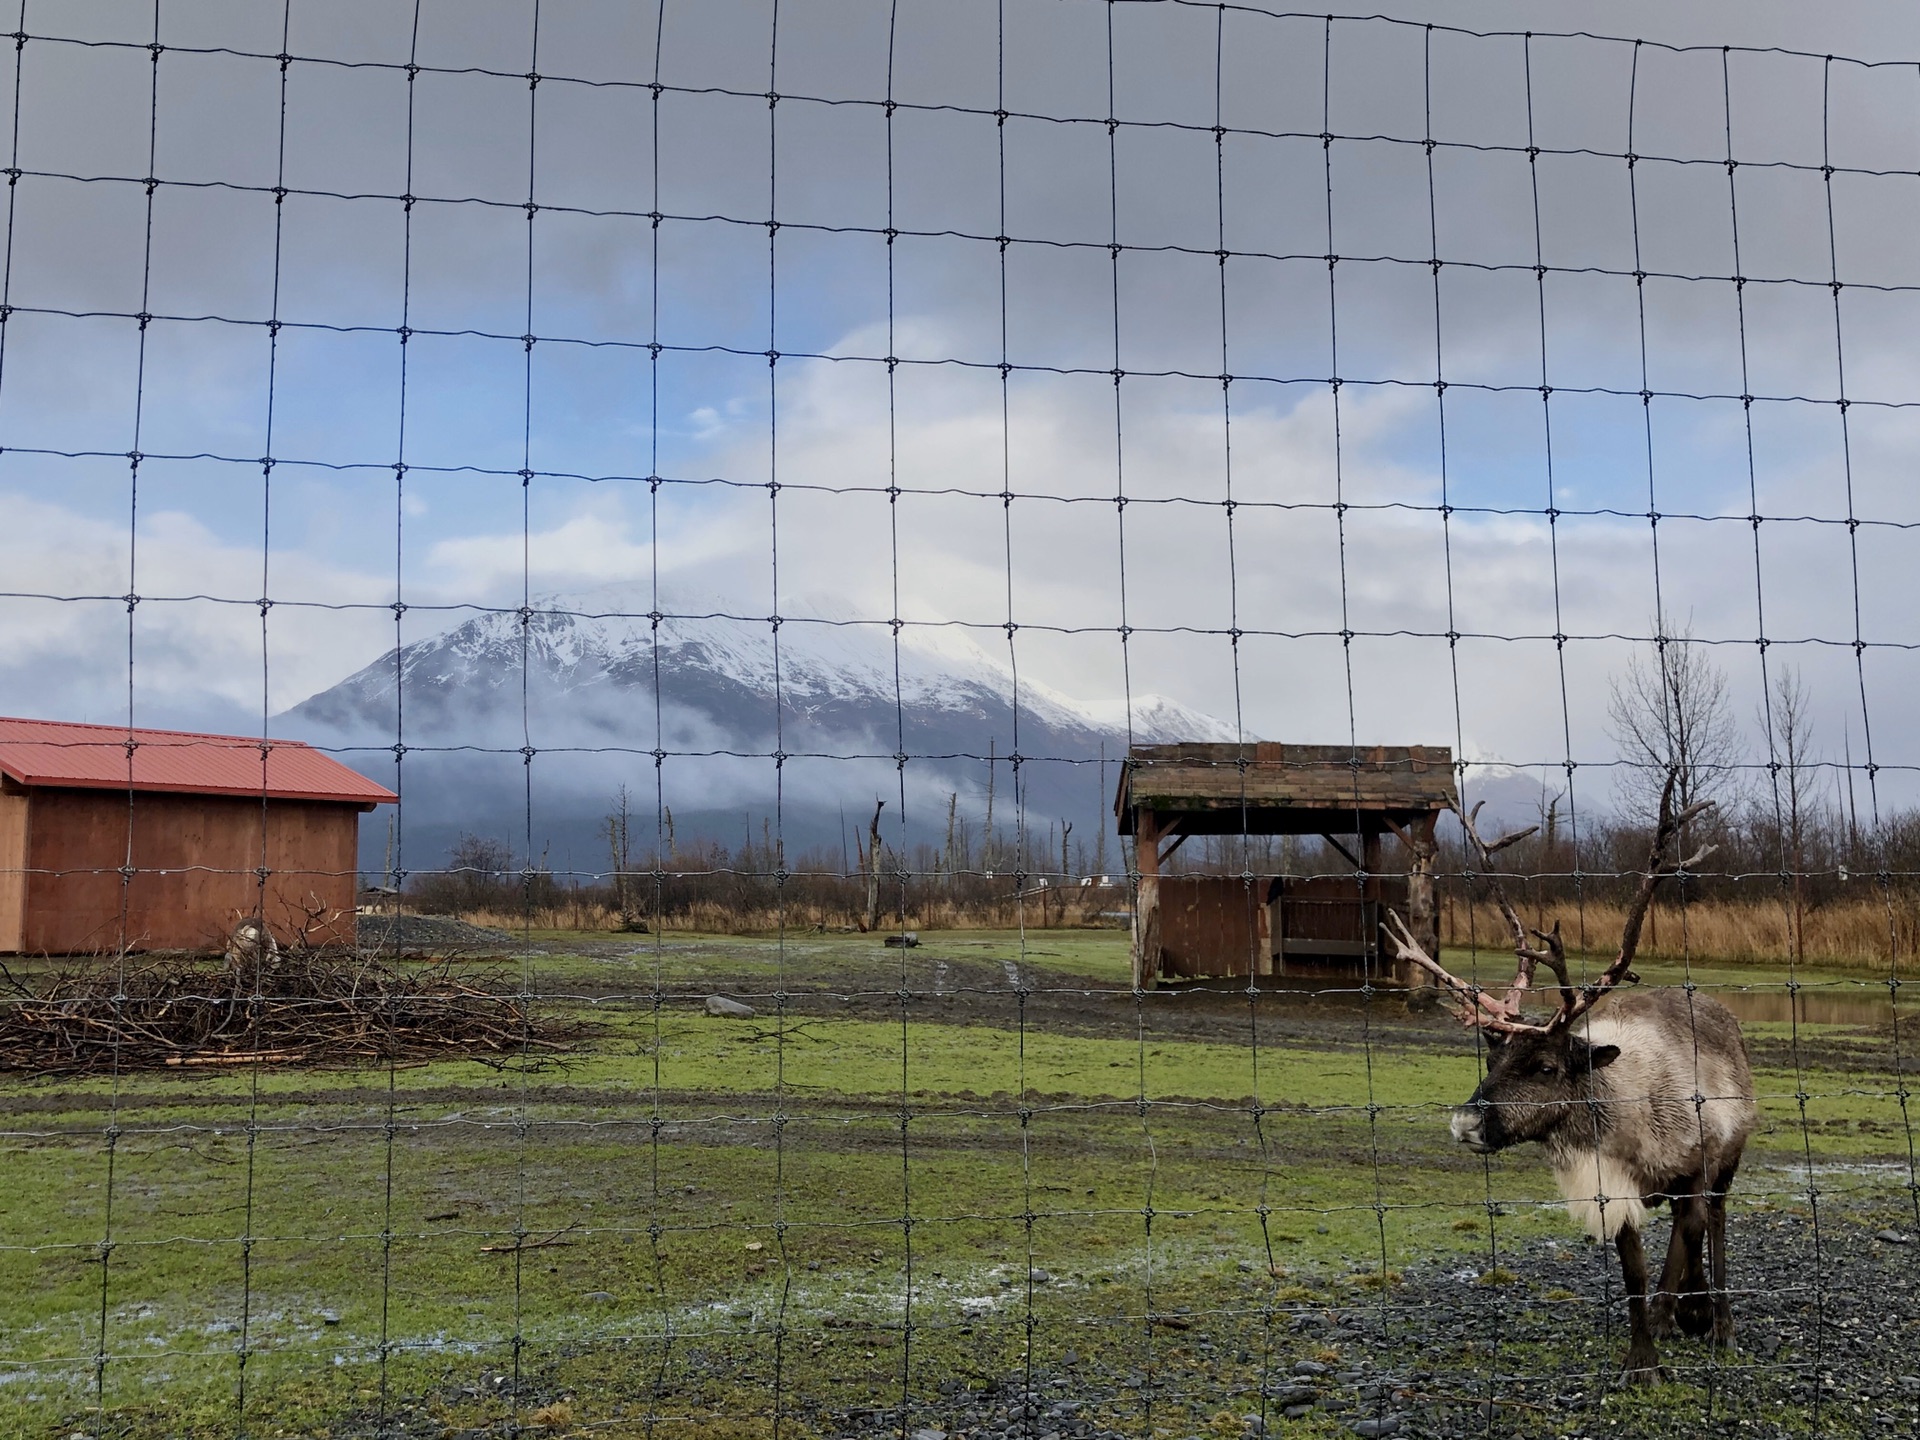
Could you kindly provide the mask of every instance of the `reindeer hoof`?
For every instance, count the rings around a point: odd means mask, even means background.
[[[1706,1336],[1713,1328],[1712,1308],[1708,1297],[1703,1294],[1691,1294],[1682,1298],[1677,1309],[1678,1328],[1685,1334],[1696,1338]]]
[[[1648,1321],[1648,1332],[1655,1340],[1669,1338],[1675,1333],[1675,1306],[1671,1297],[1663,1295],[1652,1302],[1649,1308]]]
[[[1646,1386],[1665,1382],[1669,1377],[1667,1372],[1659,1363],[1656,1353],[1649,1346],[1645,1351],[1631,1350],[1625,1358],[1619,1379],[1622,1386]]]

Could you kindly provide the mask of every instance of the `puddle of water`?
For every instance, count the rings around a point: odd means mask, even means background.
[[[1796,1177],[1817,1176],[1844,1176],[1877,1177],[1903,1179],[1909,1176],[1910,1168],[1905,1162],[1842,1162],[1807,1164],[1783,1163],[1762,1166],[1767,1172]]]

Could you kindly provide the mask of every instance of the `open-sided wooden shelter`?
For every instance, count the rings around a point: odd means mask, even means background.
[[[281,942],[353,943],[357,867],[359,815],[397,796],[305,744],[279,740],[0,718],[0,952],[96,953],[128,949],[218,949],[241,918],[259,916]]]
[[[1133,836],[1139,881],[1133,926],[1133,975],[1136,988],[1175,978],[1289,975],[1420,983],[1425,978],[1383,965],[1380,923],[1389,904],[1405,915],[1414,934],[1439,953],[1432,868],[1437,818],[1456,804],[1451,750],[1434,746],[1329,746],[1251,742],[1134,746],[1123,767],[1114,806],[1121,834]],[[1166,861],[1191,835],[1320,836],[1352,862],[1353,874],[1309,877],[1165,875]],[[1390,835],[1398,841],[1389,855],[1383,841]]]

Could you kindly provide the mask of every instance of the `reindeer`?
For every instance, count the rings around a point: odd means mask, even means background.
[[[1712,846],[1678,863],[1669,856],[1678,834],[1713,802],[1673,810],[1677,772],[1668,773],[1646,870],[1626,916],[1617,955],[1597,980],[1576,988],[1570,981],[1558,922],[1547,932],[1523,926],[1491,865],[1493,855],[1533,833],[1534,826],[1486,844],[1475,828],[1479,805],[1462,822],[1513,936],[1519,964],[1512,984],[1500,998],[1449,973],[1417,942],[1401,917],[1389,911],[1388,931],[1399,957],[1427,971],[1458,999],[1460,1019],[1486,1038],[1487,1073],[1467,1103],[1451,1111],[1452,1136],[1477,1153],[1489,1154],[1529,1141],[1541,1142],[1568,1209],[1595,1238],[1615,1241],[1628,1295],[1630,1338],[1621,1379],[1641,1385],[1664,1378],[1654,1341],[1680,1331],[1730,1345],[1734,1327],[1727,1284],[1726,1196],[1757,1118],[1750,1066],[1737,1021],[1724,1004],[1691,990],[1662,989],[1617,997],[1596,1014],[1593,1007],[1622,981],[1638,982],[1631,968],[1650,901],[1663,878],[1700,864]],[[1641,1237],[1651,1210],[1665,1203],[1673,1215],[1672,1235],[1658,1290],[1649,1305],[1647,1260]],[[1557,977],[1559,1006],[1544,1023],[1522,1019],[1521,1004],[1542,961]]]

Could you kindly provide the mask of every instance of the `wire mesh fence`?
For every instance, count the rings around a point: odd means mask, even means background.
[[[1194,1436],[1889,1434],[1920,1421],[1919,1213],[1905,1002],[1920,901],[1909,556],[1920,65],[1157,0],[442,6],[28,6],[15,16],[0,328],[1,708],[41,718],[0,720],[0,1066],[7,1068],[0,1409],[23,1435]]]

